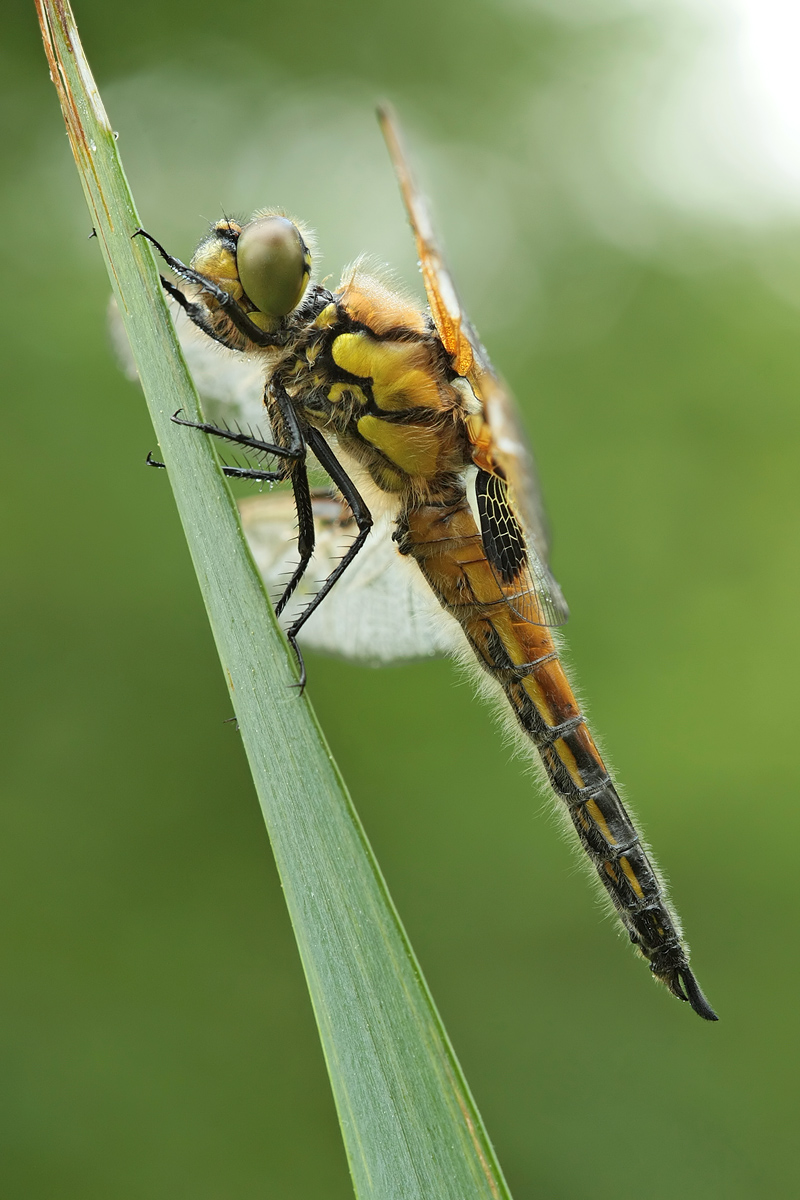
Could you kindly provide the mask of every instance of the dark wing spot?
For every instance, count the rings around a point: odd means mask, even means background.
[[[511,583],[527,563],[527,550],[522,529],[508,500],[506,483],[501,477],[478,469],[476,483],[476,491],[483,543],[487,558],[498,573],[503,583]]]

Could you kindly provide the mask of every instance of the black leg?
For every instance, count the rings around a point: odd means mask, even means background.
[[[307,430],[307,441],[321,465],[341,492],[352,512],[358,526],[359,532],[340,562],[327,578],[309,604],[287,631],[287,638],[297,654],[301,670],[301,674],[298,686],[302,692],[306,681],[305,666],[297,642],[297,636],[302,627],[354,559],[363,546],[373,523],[372,515],[357,489],[331,450],[321,433],[312,427]]]
[[[219,428],[204,422],[185,421],[174,415],[172,419],[175,423],[198,429],[209,434],[262,453],[270,454],[289,460],[284,471],[274,473],[277,478],[291,478],[298,512],[298,548],[301,560],[276,607],[276,615],[282,611],[306,569],[314,547],[313,513],[305,463],[306,440],[320,464],[340,491],[351,510],[359,531],[353,542],[339,563],[323,583],[319,591],[286,632],[287,639],[295,652],[300,670],[298,688],[302,692],[306,682],[306,668],[297,638],[302,627],[354,559],[363,546],[373,524],[373,518],[364,500],[320,432],[310,426],[303,435],[290,397],[280,385],[273,385],[276,404],[288,434],[289,446],[283,446]],[[227,468],[225,473],[237,471],[238,477],[262,477],[258,472],[246,476],[242,468]]]
[[[214,298],[235,327],[250,341],[259,346],[273,346],[280,345],[282,340],[278,335],[266,332],[253,323],[230,295],[211,280],[168,253],[161,244],[144,230],[139,227],[132,236],[143,236],[153,245],[170,268],[182,279],[197,286],[206,294]]]
[[[215,426],[209,423],[182,420],[176,412],[171,419],[176,424],[197,429],[208,434],[262,453],[296,461],[304,459],[306,451],[303,437],[291,399],[282,387],[277,386],[274,390],[278,410],[284,421],[289,436],[288,445],[284,446]],[[280,478],[286,478],[285,472]]]
[[[160,281],[163,289],[181,308],[194,325],[210,338],[229,349],[241,352],[241,346],[231,341],[213,327],[206,309],[203,305],[192,302],[171,281],[160,275]]]
[[[315,535],[311,495],[305,461],[298,461],[292,469],[291,478],[298,520],[298,529],[297,544],[300,560],[292,576],[275,606],[276,617],[280,615],[304,574],[312,556],[315,544]]]
[[[231,467],[223,465],[222,470],[224,475],[229,478],[246,479],[261,482],[282,482],[285,476],[283,471],[276,471],[272,472],[253,469]],[[152,458],[152,452],[147,452],[146,465],[165,470],[165,464]]]
[[[304,448],[301,443],[300,448],[284,448],[275,443],[268,442],[242,433],[222,428],[206,422],[198,422],[182,419],[179,415],[180,409],[171,418],[172,422],[178,425],[198,430],[225,441],[231,442],[261,453],[273,455],[277,457],[298,460],[304,458]]]
[[[285,474],[283,470],[273,471],[266,471],[255,469],[233,467],[222,465],[223,474],[228,478],[272,483],[277,482],[283,482],[285,479]]]

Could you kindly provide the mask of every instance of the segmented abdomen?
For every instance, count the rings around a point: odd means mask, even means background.
[[[661,884],[598,751],[561,664],[549,629],[525,620],[517,614],[485,554],[480,533],[465,496],[449,506],[426,506],[413,509],[403,518],[397,536],[401,551],[413,557],[444,608],[459,622],[479,662],[502,689],[519,725],[536,747],[555,795],[565,806],[579,838],[630,937],[650,963],[651,970],[677,997],[688,1001],[705,1019],[716,1020],[690,969],[676,916],[671,912]]]

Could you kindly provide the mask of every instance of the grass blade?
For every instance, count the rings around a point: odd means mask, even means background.
[[[357,1195],[362,1200],[501,1200],[509,1195],[483,1126],[361,827],[307,699],[291,688],[294,668],[244,541],[234,506],[208,438],[190,436],[170,423],[170,414],[180,407],[190,419],[199,416],[197,398],[172,329],[149,246],[130,237],[139,223],[110,126],[81,47],[67,0],[36,0],[45,48],[92,219],[129,337],[200,584],[279,869],[318,1024]]]

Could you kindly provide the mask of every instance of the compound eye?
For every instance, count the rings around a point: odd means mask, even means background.
[[[236,252],[239,278],[246,294],[261,312],[271,317],[283,317],[293,310],[300,301],[310,273],[310,255],[297,227],[288,219],[278,216],[269,216],[255,219],[244,227],[238,239]]]

